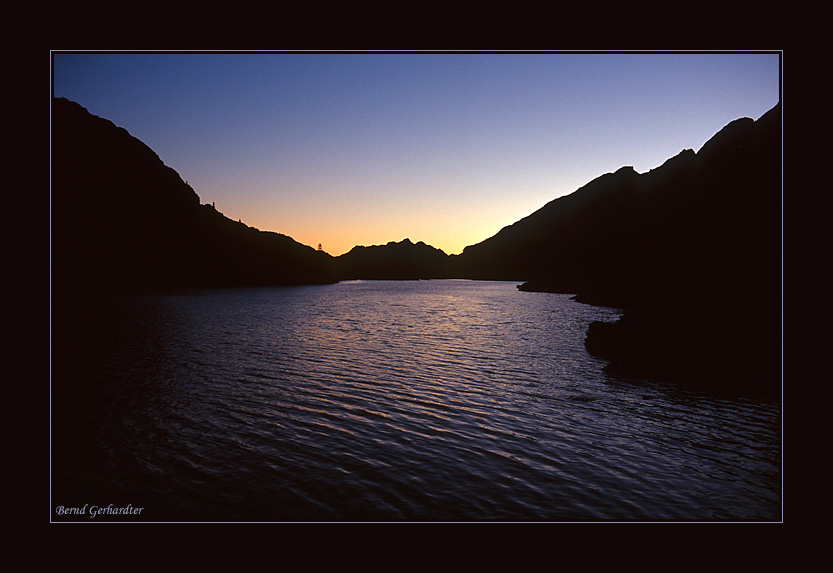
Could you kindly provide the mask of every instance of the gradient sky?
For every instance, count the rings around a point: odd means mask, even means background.
[[[262,230],[279,232],[336,256],[357,245],[375,245],[410,238],[454,254],[489,237],[556,198],[572,192],[597,177],[626,165],[645,173],[686,148],[696,150],[730,121],[743,117],[758,118],[780,101],[780,53],[580,53],[358,53],[53,53],[53,58],[53,94],[79,103],[93,114],[106,118],[145,143],[194,188],[202,203],[213,203],[226,216]]]

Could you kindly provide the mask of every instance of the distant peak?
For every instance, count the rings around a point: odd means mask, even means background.
[[[385,245],[388,246],[408,246],[413,245],[413,244],[409,238],[405,238],[399,242],[394,241],[390,241]]]
[[[726,146],[734,146],[746,138],[748,138],[756,123],[752,118],[744,117],[732,121],[725,126],[707,141],[703,145],[698,152],[698,155],[707,154],[713,149],[717,149]]]
[[[630,177],[634,175],[638,175],[638,173],[633,166],[622,166],[613,173],[609,173],[606,175],[618,178],[626,177]]]
[[[682,150],[676,155],[668,159],[660,166],[656,168],[650,170],[651,173],[663,167],[674,165],[684,164],[697,156],[694,150],[690,148]]]

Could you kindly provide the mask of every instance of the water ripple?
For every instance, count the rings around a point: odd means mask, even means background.
[[[564,295],[519,294],[512,283],[425,281],[413,283],[357,283],[305,288],[239,290],[121,300],[95,310],[78,331],[76,352],[67,352],[59,372],[75,384],[73,393],[57,395],[76,406],[58,416],[60,462],[56,471],[73,472],[66,483],[86,483],[121,499],[140,497],[149,505],[148,519],[221,520],[770,520],[780,516],[780,447],[778,406],[684,394],[611,380],[602,370],[603,364],[583,351],[583,334],[589,321],[616,317],[616,311],[577,304]],[[107,415],[91,417],[91,397],[107,403]]]

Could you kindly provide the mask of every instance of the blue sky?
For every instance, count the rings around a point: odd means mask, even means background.
[[[53,92],[124,128],[151,148],[193,187],[203,203],[212,203],[226,216],[260,229],[279,232],[338,256],[356,245],[371,245],[403,240],[423,241],[452,254],[487,238],[555,198],[570,193],[598,176],[628,164],[645,173],[686,148],[697,150],[728,122],[741,117],[758,118],[780,101],[779,53],[403,53],[81,53],[53,53]]]

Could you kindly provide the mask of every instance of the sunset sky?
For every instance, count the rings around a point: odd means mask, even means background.
[[[226,53],[53,53],[53,94],[79,103],[90,112],[111,121],[145,143],[194,188],[202,203],[212,203],[226,216],[260,229],[282,233],[338,256],[356,245],[375,245],[410,238],[454,254],[489,237],[557,197],[570,193],[598,176],[629,164],[644,173],[685,149],[698,149],[728,122],[741,117],[758,118],[779,102],[781,54],[777,53]]]

